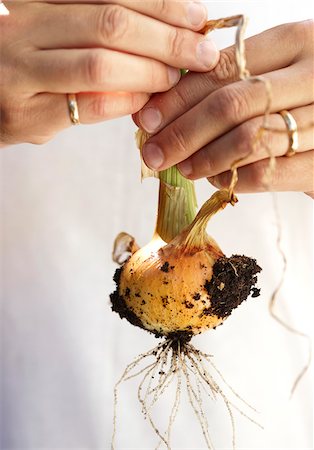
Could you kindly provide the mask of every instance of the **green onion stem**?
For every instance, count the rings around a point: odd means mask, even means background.
[[[158,211],[156,231],[163,240],[168,243],[182,231],[186,226],[190,225],[196,216],[197,204],[194,186],[193,182],[183,177],[175,166],[159,173],[160,185],[159,192]]]

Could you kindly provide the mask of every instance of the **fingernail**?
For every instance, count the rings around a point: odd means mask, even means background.
[[[179,70],[175,68],[172,67],[168,67],[168,77],[170,85],[174,86],[175,85],[178,83],[181,77],[181,74]]]
[[[142,151],[142,155],[146,165],[152,169],[158,170],[162,165],[164,161],[164,156],[163,152],[159,146],[153,143],[147,143],[149,144],[145,144]]]
[[[216,44],[210,39],[206,39],[198,44],[196,54],[197,58],[207,69],[213,68],[218,59],[219,53]]]
[[[207,180],[213,185],[219,189],[223,188],[222,187],[222,185],[220,181],[219,182],[219,178],[218,176],[214,176],[212,177],[208,177]]]
[[[177,165],[177,166],[179,170],[182,174],[184,176],[188,176],[192,173],[193,169],[192,164],[190,160],[191,159],[186,159]]]
[[[193,27],[201,26],[206,21],[207,17],[207,10],[205,6],[201,3],[197,2],[189,2],[187,6],[187,14],[188,20]]]
[[[141,125],[147,132],[151,133],[158,129],[158,128],[161,124],[162,120],[161,112],[157,109],[152,107],[148,107],[146,108],[145,108],[139,112],[139,121]]]

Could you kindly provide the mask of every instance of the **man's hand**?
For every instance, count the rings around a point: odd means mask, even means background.
[[[138,125],[154,135],[144,146],[143,155],[146,164],[151,168],[161,170],[176,164],[183,175],[191,179],[206,177],[217,187],[227,187],[230,180],[230,168],[232,163],[250,152],[257,132],[263,121],[267,98],[264,84],[260,82],[238,81],[238,73],[233,46],[221,52],[219,64],[210,72],[205,74],[191,73],[185,76],[176,87],[167,93],[153,96],[145,107],[134,118]],[[265,132],[263,143],[269,147],[274,155],[278,157],[274,177],[269,189],[279,191],[313,191],[314,147],[313,127],[314,115],[313,71],[314,67],[313,44],[313,20],[282,25],[246,40],[246,52],[249,69],[252,75],[261,75],[271,83],[272,91],[271,111],[268,126],[283,132]],[[239,171],[239,181],[236,188],[237,192],[257,192],[265,190],[264,175],[269,163],[265,145],[259,145],[243,163]],[[284,156],[290,146],[285,122],[278,112],[288,109],[296,121],[299,129],[299,145],[298,152],[295,156],[288,158]]]

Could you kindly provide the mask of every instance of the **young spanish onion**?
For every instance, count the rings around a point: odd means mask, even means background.
[[[222,190],[215,193],[203,207],[192,223],[167,244],[156,233],[151,243],[135,252],[116,273],[117,290],[111,297],[113,309],[132,323],[160,336],[187,338],[219,325],[229,316],[234,309],[252,293],[253,298],[260,294],[255,286],[257,279],[256,274],[261,270],[254,259],[237,255],[227,258],[214,240],[208,236],[205,229],[210,216],[230,202],[228,190]]]

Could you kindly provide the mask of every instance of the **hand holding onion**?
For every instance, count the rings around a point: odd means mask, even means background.
[[[218,52],[213,43],[197,32],[206,22],[206,9],[201,3],[192,1],[186,2],[152,0],[148,1],[118,0],[114,2],[85,0],[15,1],[4,2],[10,15],[0,14],[1,60],[0,108],[1,112],[0,145],[4,145],[27,142],[40,144],[50,140],[58,131],[71,126],[66,93],[76,93],[81,124],[90,124],[136,112],[146,103],[151,93],[167,90],[179,82],[181,66],[198,71],[207,71],[217,63]]]
[[[233,46],[221,52],[220,61],[212,72],[205,74],[191,73],[184,77],[176,87],[167,93],[153,96],[146,106],[135,117],[136,124],[155,136],[148,141],[143,151],[145,162],[152,168],[161,170],[176,164],[183,175],[191,179],[205,177],[217,187],[227,187],[230,181],[229,169],[233,161],[246,155],[250,150],[257,132],[262,123],[265,109],[265,86],[261,83],[248,83],[244,81],[238,81],[238,73]],[[268,120],[269,127],[279,132],[265,132],[262,142],[255,149],[250,156],[242,161],[238,172],[239,180],[236,188],[237,192],[259,192],[264,190],[313,192],[314,147],[313,130],[314,107],[313,74],[313,20],[279,26],[246,40],[245,44],[248,68],[252,75],[261,75],[270,82],[272,89],[271,113]],[[288,110],[296,120],[299,131],[299,147],[296,155],[292,158],[285,158],[289,143],[286,127],[282,117],[277,113],[282,110]],[[270,183],[265,186],[264,177],[268,164],[267,146],[277,158],[276,170]]]

